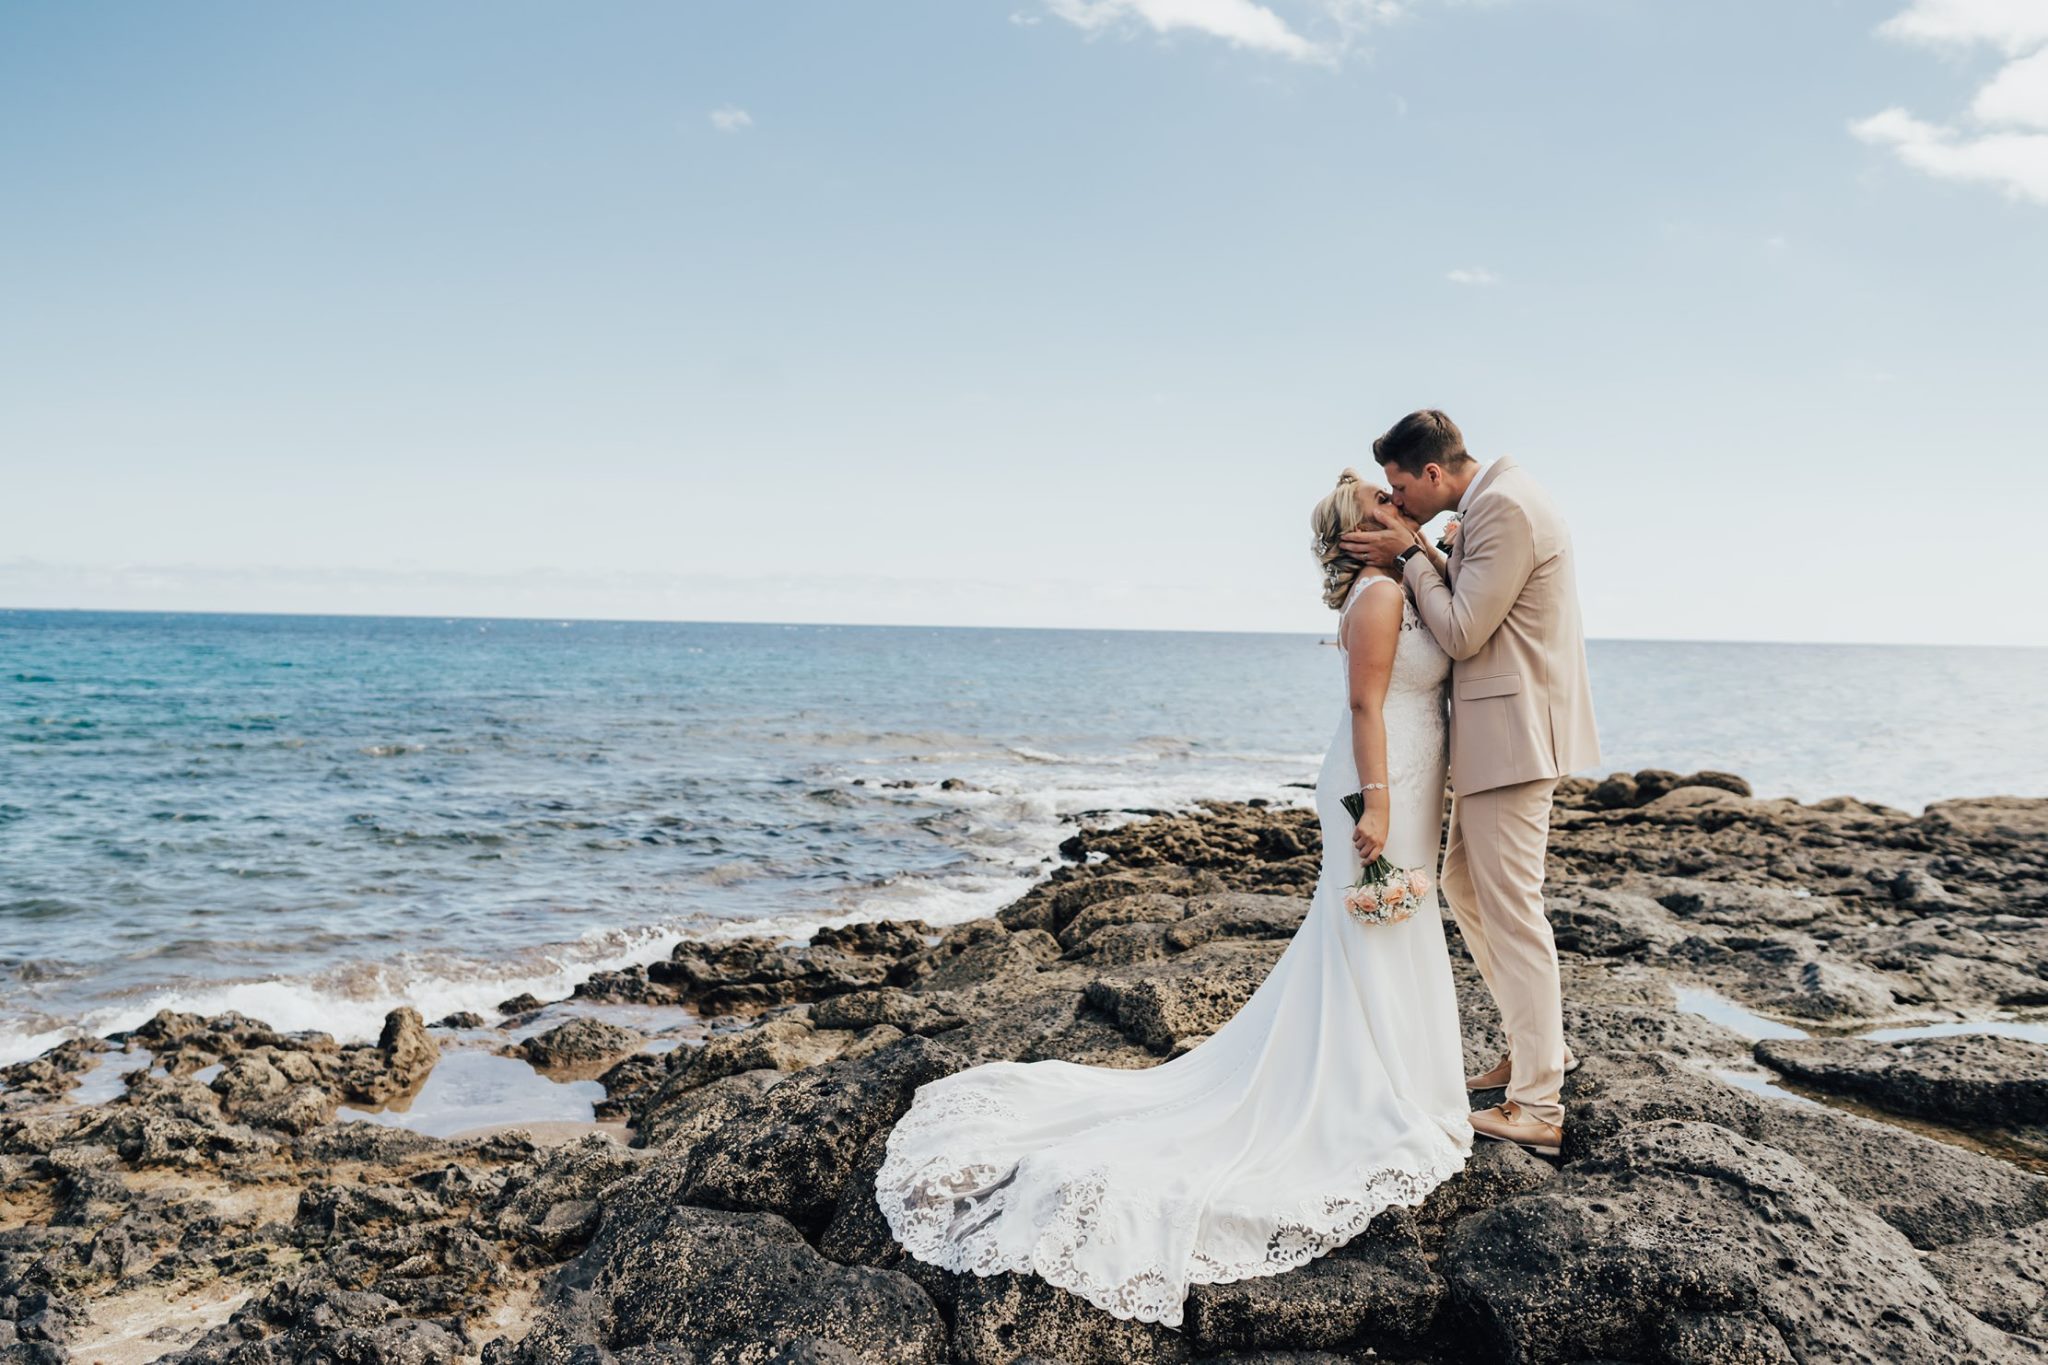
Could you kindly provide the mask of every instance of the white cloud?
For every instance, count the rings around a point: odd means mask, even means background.
[[[2048,133],[1965,133],[1918,119],[1902,108],[1893,108],[1852,124],[1852,131],[1866,142],[1890,148],[1907,166],[1941,178],[2001,185],[2010,195],[2048,204]]]
[[[2048,129],[2048,45],[2032,55],[2010,62],[1977,92],[1971,107],[1971,115],[1982,123]]]
[[[1490,286],[1499,282],[1499,277],[1491,270],[1481,267],[1451,269],[1445,277],[1452,283],[1469,286]]]
[[[1880,34],[1908,42],[1968,49],[1989,45],[2010,59],[1977,91],[1964,118],[1936,123],[1898,106],[1850,123],[1851,133],[1869,144],[1888,148],[1903,164],[1935,177],[1995,185],[2011,196],[2048,204],[2048,0],[1913,0],[1909,7],[1880,26]]]
[[[727,105],[710,112],[709,119],[714,128],[721,133],[734,133],[742,131],[753,126],[752,116],[743,108]]]
[[[1880,26],[1879,32],[1889,37],[1932,44],[1968,46],[1989,42],[2014,55],[2048,43],[2048,5],[2039,0],[1913,0],[1909,7]]]
[[[1301,60],[1318,60],[1326,57],[1321,48],[1295,31],[1276,12],[1251,0],[1047,0],[1051,13],[1091,34],[1123,26],[1136,19],[1161,34],[1190,29],[1220,38],[1236,46]]]
[[[1283,7],[1296,16],[1292,21],[1277,8],[1254,0],[1044,0],[1048,12],[1091,35],[1148,30],[1159,35],[1191,31],[1224,40],[1236,47],[1303,62],[1334,64],[1364,30],[1404,17],[1409,0],[1286,0]]]

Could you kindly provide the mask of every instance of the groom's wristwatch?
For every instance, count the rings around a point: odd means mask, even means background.
[[[1407,562],[1411,557],[1421,552],[1422,545],[1418,542],[1397,555],[1395,561],[1396,566],[1404,570]]]

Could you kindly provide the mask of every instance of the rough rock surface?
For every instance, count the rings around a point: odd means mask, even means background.
[[[88,1361],[109,1353],[111,1310],[158,1304],[152,1348],[190,1364],[739,1365],[866,1362],[1528,1362],[2041,1361],[2048,1320],[2048,1143],[2041,1046],[1975,1036],[1882,1044],[1838,1035],[1763,1043],[1678,1007],[1686,987],[1828,1034],[2048,1006],[2048,801],[1949,801],[1917,818],[1847,798],[1807,805],[1763,799],[1729,774],[1648,771],[1561,784],[1553,820],[1551,906],[1565,983],[1568,1043],[1584,1064],[1566,1080],[1566,1151],[1557,1162],[1488,1142],[1419,1208],[1390,1212],[1346,1245],[1281,1276],[1192,1289],[1181,1331],[1116,1319],[1032,1276],[957,1276],[907,1257],[871,1197],[890,1128],[927,1080],[995,1058],[1146,1068],[1202,1044],[1262,981],[1304,913],[1319,859],[1314,814],[1301,808],[1226,804],[1073,834],[1066,863],[995,917],[941,928],[914,921],[838,926],[799,944],[760,937],[681,945],[663,962],[593,976],[568,1006],[508,1000],[503,1021],[449,1017],[437,1042],[412,1011],[394,1012],[374,1045],[277,1030],[241,1015],[162,1014],[126,1036],[75,1041],[0,1071],[0,1363]],[[402,1117],[450,1050],[496,1051],[565,1074],[603,1069],[603,1113],[631,1125],[546,1146],[516,1131],[449,1140],[339,1117],[364,1106]],[[1469,1064],[1491,1066],[1504,1046],[1497,1015],[1449,924]],[[121,1072],[114,1100],[81,1106],[71,1087]],[[1822,1103],[1759,1089],[1761,1064]]]
[[[1851,1095],[1897,1113],[2010,1127],[2048,1124],[2048,1046],[2008,1037],[1960,1034],[1893,1042],[1846,1039],[1767,1040],[1757,1045],[1758,1058],[1785,1075],[1824,1090]]]
[[[570,1020],[522,1042],[516,1050],[537,1067],[558,1069],[587,1068],[631,1052],[643,1042],[645,1035],[636,1030],[593,1018],[584,1017]]]

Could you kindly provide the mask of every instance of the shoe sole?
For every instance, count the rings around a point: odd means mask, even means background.
[[[1474,1084],[1470,1079],[1465,1084],[1468,1091],[1477,1092],[1492,1089],[1504,1089],[1505,1082],[1499,1085],[1489,1084]],[[1563,1074],[1570,1074],[1581,1066],[1581,1059],[1574,1058],[1563,1069]]]
[[[1520,1146],[1529,1151],[1542,1156],[1557,1157],[1561,1156],[1561,1145],[1556,1145],[1535,1143],[1485,1132],[1476,1128],[1474,1132],[1476,1136]]]

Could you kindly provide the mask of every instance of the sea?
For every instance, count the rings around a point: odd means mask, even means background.
[[[160,1009],[245,1012],[279,1027],[372,1038],[386,1010],[411,1003],[430,1019],[528,992],[558,997],[593,971],[660,958],[680,939],[762,933],[799,939],[823,924],[913,916],[941,925],[991,913],[1047,874],[1079,820],[1124,820],[1217,797],[1303,803],[1344,704],[1338,652],[1314,635],[76,612],[0,610],[0,1063],[36,1054],[64,1037],[134,1027]],[[1916,812],[1933,800],[1994,794],[2048,796],[2048,650],[1599,641],[1589,646],[1606,770],[1715,768],[1747,776],[1762,796],[1851,795]]]

